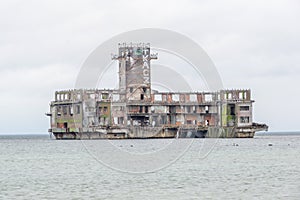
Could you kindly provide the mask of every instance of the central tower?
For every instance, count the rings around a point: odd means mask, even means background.
[[[150,44],[140,43],[123,43],[119,45],[119,50],[118,55],[114,56],[113,59],[117,59],[119,62],[119,89],[121,97],[121,100],[134,101],[151,101],[151,76],[150,59],[157,59],[157,54],[150,54]]]

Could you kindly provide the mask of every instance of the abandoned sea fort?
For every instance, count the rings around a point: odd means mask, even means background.
[[[118,54],[111,57],[119,62],[119,88],[114,90],[110,89],[78,89],[59,91],[55,91],[55,100],[50,102],[50,112],[45,114],[50,117],[50,129],[47,131],[57,139],[112,139],[155,138],[200,138],[213,137],[236,138],[250,138],[254,136],[255,132],[260,131],[269,130],[267,125],[253,122],[253,111],[251,93],[250,89],[228,90],[223,90],[211,92],[161,92],[151,89],[150,63],[151,59],[157,59],[157,54],[150,53],[150,44],[128,44],[124,43],[119,45]]]

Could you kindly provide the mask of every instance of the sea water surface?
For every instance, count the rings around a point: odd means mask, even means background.
[[[169,139],[137,140],[117,140],[113,141],[101,140],[86,141],[64,140],[51,140],[48,135],[20,135],[16,136],[10,135],[6,136],[2,135],[0,139],[0,199],[223,199],[300,199],[300,135],[279,135],[275,136],[265,135],[256,136],[252,139]]]

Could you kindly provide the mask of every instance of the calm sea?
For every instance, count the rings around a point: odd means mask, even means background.
[[[0,199],[145,199],[266,199],[300,199],[300,134],[278,135],[259,135],[252,139],[185,139],[121,140],[104,140],[82,141],[65,140],[61,141],[50,139],[48,135],[34,135],[0,136]]]

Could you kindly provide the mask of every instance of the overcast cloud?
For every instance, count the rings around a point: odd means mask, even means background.
[[[252,88],[252,96],[255,101],[254,108],[254,121],[267,123],[272,131],[300,131],[299,125],[300,73],[300,28],[299,24],[300,14],[300,3],[296,0],[243,1],[239,0],[219,1],[214,0],[206,1],[159,1],[155,0],[147,1],[138,0],[126,1],[95,1],[21,0],[2,0],[0,4],[0,90],[1,94],[0,105],[1,112],[0,123],[0,133],[33,132],[46,132],[49,125],[49,120],[44,114],[48,109],[49,101],[53,99],[55,90],[72,88],[81,65],[92,50],[104,41],[117,34],[134,29],[145,28],[160,28],[173,30],[189,37],[201,45],[213,60],[220,74],[225,88]]]

